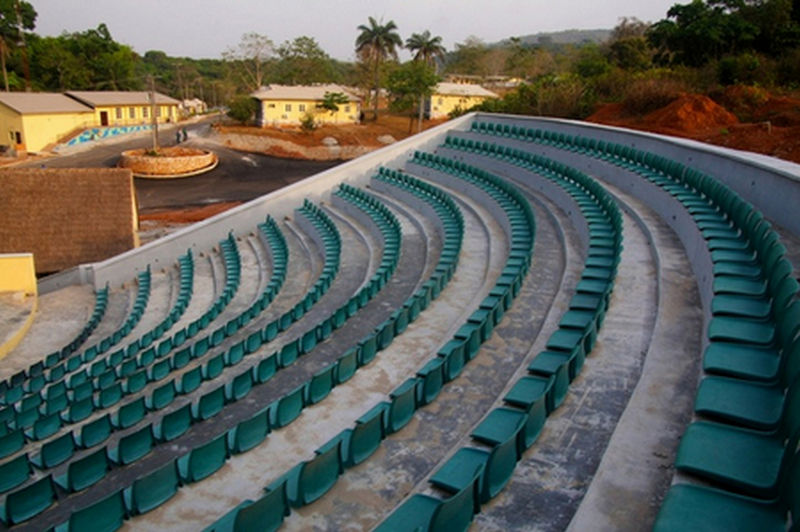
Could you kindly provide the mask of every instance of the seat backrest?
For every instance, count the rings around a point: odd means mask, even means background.
[[[170,441],[184,434],[192,424],[192,420],[191,404],[189,403],[163,416],[160,423],[156,436],[161,441]]]
[[[343,465],[341,459],[341,440],[328,449],[318,454],[314,458],[303,464],[299,480],[299,498],[303,506],[316,500],[326,493],[335,483],[343,470]]]
[[[98,444],[106,440],[109,436],[111,432],[110,414],[106,414],[86,424],[81,429],[78,443],[83,448],[88,448]]]
[[[5,513],[4,520],[8,525],[19,523],[31,518],[40,513],[47,508],[55,501],[56,497],[55,487],[52,479],[52,475],[48,475],[35,482],[19,490],[8,494],[5,501]]]
[[[61,463],[70,458],[73,454],[75,450],[75,443],[71,431],[55,439],[49,441],[42,446],[41,451],[41,462],[44,468],[52,467]]]
[[[78,460],[73,461],[68,465],[66,482],[68,491],[74,492],[82,490],[92,485],[105,476],[109,468],[109,464],[105,448],[101,448]]]
[[[270,423],[272,427],[283,427],[287,425],[297,417],[305,406],[303,402],[305,383],[287,394],[280,399],[272,403],[270,415]]]
[[[417,408],[416,399],[416,391],[419,381],[414,378],[410,378],[403,383],[390,394],[391,402],[388,411],[386,426],[387,433],[393,433],[404,427],[410,420]]]
[[[30,463],[27,454],[22,454],[11,460],[0,465],[0,493],[8,491],[18,486],[27,480],[32,472]]]
[[[468,483],[458,492],[448,499],[444,500],[437,508],[432,515],[428,530],[445,530],[455,532],[462,532],[467,530],[475,514],[480,508],[480,494],[479,480],[484,466],[477,466],[472,476],[472,480]]]
[[[286,483],[284,482],[276,489],[268,492],[258,500],[238,511],[233,524],[233,532],[250,532],[255,530],[270,532],[277,530],[283,522],[285,516],[289,515],[290,509],[286,493]]]
[[[160,468],[136,480],[128,490],[126,496],[128,509],[133,515],[147,512],[161,505],[177,493],[180,483],[176,462],[172,460]]]
[[[179,471],[184,482],[192,483],[202,480],[217,471],[225,462],[229,456],[226,433],[223,433],[212,440],[202,445],[191,450],[188,455],[178,460]]]
[[[69,532],[82,532],[88,530],[100,530],[104,531],[117,530],[121,528],[127,515],[123,494],[123,490],[119,490],[104,498],[84,508],[73,512],[70,516],[66,530]]]
[[[263,441],[269,432],[270,428],[269,421],[269,407],[265,407],[250,418],[242,421],[235,427],[229,431],[229,448],[231,452],[236,454],[244,452],[254,447]]]

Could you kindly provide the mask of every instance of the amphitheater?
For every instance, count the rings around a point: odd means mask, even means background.
[[[797,380],[800,314],[795,266],[800,262],[800,166],[778,160],[662,136],[568,121],[472,113],[277,191],[130,252],[42,279],[37,317],[23,342],[0,362],[0,477],[2,530],[398,530],[786,530],[800,510],[800,395]]]

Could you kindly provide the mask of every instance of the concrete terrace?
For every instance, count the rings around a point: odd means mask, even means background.
[[[781,496],[798,451],[782,439],[798,432],[793,412],[800,307],[795,279],[800,262],[800,166],[678,139],[569,121],[473,113],[292,185],[130,252],[42,279],[36,319],[24,340],[0,362],[0,489],[5,502],[0,530],[43,530],[64,524],[67,530],[258,530],[279,527],[289,530],[461,530],[674,530],[690,518],[728,531],[750,500],[767,501],[753,522],[792,524]],[[778,412],[767,422],[721,408],[694,409],[712,386],[750,386],[755,382],[778,397]],[[707,441],[712,450],[755,428],[759,442],[735,463],[751,461],[758,473],[740,473],[714,461],[692,439],[712,421],[723,435]],[[711,363],[715,348],[775,357],[773,375],[749,374],[727,358]],[[739,203],[719,185],[727,186],[769,222]],[[718,391],[722,404],[735,404],[735,393]],[[716,489],[713,504],[701,499],[710,485]]]

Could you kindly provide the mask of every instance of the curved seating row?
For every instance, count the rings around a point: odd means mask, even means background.
[[[19,467],[24,458],[38,469],[46,469],[60,464],[69,459],[77,448],[87,448],[103,442],[113,430],[129,428],[141,420],[148,411],[160,410],[171,404],[176,397],[192,392],[205,380],[216,377],[221,373],[223,365],[236,363],[247,353],[258,348],[251,340],[248,344],[242,341],[218,359],[185,374],[179,379],[165,381],[148,396],[139,398],[118,408],[113,415],[106,415],[87,424],[75,435],[70,432],[43,445],[40,453],[27,459],[26,453],[0,467],[15,472],[15,483],[0,491],[19,485],[27,479]],[[149,383],[164,380],[170,371],[184,367],[193,359],[203,355],[208,351],[210,345],[206,342],[192,348],[185,348],[166,358],[166,352],[146,351],[150,353],[149,360],[162,358],[150,368],[138,370],[122,383],[105,387],[94,398],[86,397],[67,413],[72,416],[71,421],[81,421],[97,410],[114,407],[124,396],[137,393]],[[279,284],[285,275],[286,246],[281,233],[272,220],[268,220],[261,228],[273,243],[271,252],[277,264],[272,280]],[[47,428],[48,432],[53,433],[62,427],[60,418],[51,416],[41,420],[52,424],[53,428]],[[18,435],[14,447],[19,450],[21,442]],[[164,435],[159,431],[155,432],[156,439],[161,439]],[[34,430],[46,430],[35,424]],[[144,360],[140,358],[131,360],[140,363]]]
[[[198,481],[214,472],[231,453],[241,453],[260,443],[272,428],[284,426],[293,420],[304,406],[322,400],[335,384],[333,380],[347,380],[352,374],[351,366],[358,363],[357,354],[354,350],[351,355],[345,354],[339,361],[319,372],[304,384],[245,421],[206,444],[193,450],[176,462],[180,478],[171,492],[154,505],[152,495],[146,495],[151,502],[144,505],[148,510],[167,500],[182,483]],[[281,367],[293,363],[297,356],[308,353],[336,327],[332,316],[309,331],[316,339],[310,342],[308,334],[304,334],[291,344],[295,349],[290,356],[287,346],[267,357],[259,364],[232,379],[225,385],[212,392],[219,397],[216,401],[207,393],[191,411],[202,420],[217,414],[225,404],[243,399],[254,385],[265,382]],[[379,225],[389,222],[384,228],[384,235],[391,249],[397,249],[400,239],[400,224],[387,209],[362,192],[352,189],[341,194],[369,211]],[[318,207],[307,201],[301,210],[312,217],[312,223],[325,233],[322,240],[326,242],[326,261],[323,271],[332,274],[339,268],[340,240],[333,224]],[[166,415],[161,424],[153,427],[153,431],[162,434],[162,438],[173,439],[183,433],[192,421],[180,420],[177,412],[168,420]],[[126,511],[132,515],[142,510],[142,504],[136,505],[133,496],[141,483],[148,483],[147,479],[167,474],[163,468],[138,480],[125,491]],[[398,252],[386,252],[387,257],[395,257],[384,264],[372,278],[383,287],[396,265]],[[317,300],[331,282],[326,276],[322,282],[315,285],[320,291],[312,290],[311,295]],[[374,283],[370,283],[361,290],[371,295],[375,292]],[[79,522],[84,511],[75,512],[70,522]],[[303,315],[290,312],[297,319]],[[189,415],[189,409],[185,407],[186,413],[182,417]],[[245,354],[253,351],[246,349]],[[203,398],[209,399],[203,404]]]
[[[18,411],[25,411],[37,406],[42,417],[63,411],[69,406],[70,398],[67,392],[82,384],[92,378],[97,378],[100,383],[109,383],[110,377],[108,373],[110,356],[102,357],[95,346],[86,350],[83,354],[68,358],[66,362],[50,368],[47,374],[41,374],[29,380],[25,385],[24,393],[19,400]],[[180,285],[179,293],[168,317],[147,333],[146,337],[157,337],[161,335],[179,320],[188,305],[192,295],[193,271],[194,264],[189,250],[186,255],[179,257]],[[40,439],[47,436],[37,437],[38,431],[33,429],[31,439]],[[94,390],[99,390],[102,386],[95,382]],[[87,370],[84,366],[90,363],[91,367]],[[10,428],[19,428],[11,424]]]
[[[95,303],[92,313],[80,333],[71,341],[59,350],[46,356],[44,360],[38,361],[25,370],[20,371],[6,380],[0,381],[0,404],[7,404],[6,392],[10,389],[16,388],[24,384],[27,380],[36,378],[42,375],[45,369],[66,358],[79,348],[91,335],[104,316],[108,302],[108,285],[102,289],[95,292]],[[16,400],[10,397],[12,404]],[[19,389],[14,393],[19,394]],[[26,391],[23,386],[22,391]]]
[[[391,400],[377,405],[358,420],[353,429],[346,429],[317,451],[313,460],[302,462],[265,488],[266,494],[257,501],[245,501],[222,517],[206,530],[249,530],[252,523],[258,523],[259,530],[274,530],[280,525],[292,506],[302,506],[322,496],[336,481],[345,468],[362,462],[374,452],[386,435],[401,429],[411,418],[418,405],[417,395],[432,394],[441,373],[433,372],[428,380],[420,376],[408,380],[391,394]],[[397,171],[381,168],[373,179],[392,184],[426,202],[436,213],[444,233],[443,251],[431,276],[405,303],[354,348],[341,357],[333,374],[332,386],[338,385],[349,379],[356,370],[373,360],[378,351],[388,347],[396,336],[402,334],[410,323],[416,320],[449,281],[457,266],[463,233],[463,217],[455,202],[439,188]],[[305,405],[317,402],[331,390],[331,378],[327,376],[330,370],[326,368],[306,383],[306,391],[301,394],[296,390],[279,401],[285,402],[269,418],[271,427],[282,426],[286,418],[295,418]],[[352,357],[352,368],[342,375],[342,362]],[[262,432],[258,432],[258,441],[251,444],[248,438],[248,449],[263,440]],[[241,435],[238,431],[230,436],[237,438]],[[357,191],[350,187],[344,187],[349,192]],[[319,378],[324,375],[324,385]]]
[[[709,176],[668,159],[622,145],[535,130],[524,132],[529,139],[590,156],[632,171],[668,192],[687,209],[706,241],[713,268],[711,315],[708,331],[709,344],[703,356],[704,377],[696,395],[695,412],[704,419],[689,424],[681,441],[675,463],[678,470],[709,483],[711,487],[682,483],[671,486],[655,524],[657,531],[705,527],[744,530],[763,528],[784,530],[799,501],[794,485],[800,473],[800,456],[796,450],[800,432],[800,384],[798,378],[800,347],[800,302],[796,301],[797,285],[776,233],[760,213],[725,186]],[[519,131],[501,129],[503,135],[519,135]]]
[[[7,496],[5,519],[10,523],[29,518],[49,507],[52,502],[45,478],[55,483],[68,493],[84,489],[102,479],[113,464],[126,465],[149,453],[155,444],[177,438],[186,431],[193,422],[218,414],[228,397],[224,385],[201,397],[195,404],[188,404],[163,416],[160,422],[148,424],[121,438],[118,447],[104,446],[92,453],[69,463],[65,475],[55,478],[51,474]],[[77,449],[86,449],[99,445],[106,440],[112,431],[130,428],[143,419],[147,412],[162,409],[171,404],[176,396],[194,391],[203,381],[218,377],[226,366],[240,362],[247,349],[257,349],[261,343],[250,340],[237,343],[228,352],[219,355],[205,365],[185,374],[181,378],[168,381],[153,390],[152,394],[121,406],[113,414],[107,414],[85,425],[75,434],[70,432],[44,445],[40,454],[30,458],[29,463],[44,470],[69,460]],[[163,379],[172,367],[185,366],[192,358],[204,355],[215,340],[221,342],[224,337],[221,333],[219,339],[210,338],[175,353],[172,357],[162,360],[158,375],[152,372],[140,371],[135,374],[141,376],[136,385],[140,391],[151,380]],[[285,240],[273,220],[269,219],[260,227],[271,244],[271,253],[277,262],[272,283],[267,291],[272,295],[285,276],[285,265],[288,255]],[[25,504],[19,501],[36,501],[36,512],[26,517]],[[24,454],[12,461],[18,465],[28,456]],[[239,260],[229,256],[229,265],[232,269]],[[133,384],[130,377],[125,384]]]
[[[558,329],[552,333],[544,349],[528,365],[528,375],[520,377],[504,397],[505,405],[493,409],[474,430],[471,435],[476,445],[462,447],[430,477],[431,484],[449,496],[445,499],[416,493],[391,514],[377,529],[381,531],[422,529],[433,530],[466,530],[481,506],[499,493],[510,479],[517,463],[537,439],[548,415],[563,402],[571,382],[581,371],[585,357],[591,352],[608,305],[608,298],[612,290],[622,247],[622,219],[613,199],[596,181],[576,170],[549,159],[519,151],[503,154],[503,160],[535,173],[563,188],[574,199],[589,227],[587,259],[569,308],[561,317]],[[496,150],[481,150],[480,155],[497,156]],[[453,142],[448,138],[444,146],[453,147]]]

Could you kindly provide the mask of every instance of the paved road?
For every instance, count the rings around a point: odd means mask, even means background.
[[[140,211],[214,203],[224,201],[248,201],[336,165],[336,162],[301,161],[239,152],[226,148],[209,138],[211,118],[194,124],[186,125],[189,138],[185,146],[211,149],[218,155],[220,162],[217,168],[205,174],[190,178],[160,181],[144,179],[134,179]],[[106,167],[116,166],[121,151],[150,147],[152,142],[150,134],[130,139],[101,142],[90,148],[25,165],[65,168]],[[159,143],[163,146],[175,145],[175,126],[162,127],[159,132]]]

